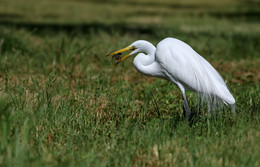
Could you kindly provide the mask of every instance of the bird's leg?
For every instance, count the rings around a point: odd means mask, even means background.
[[[207,106],[208,114],[210,114],[211,106],[209,101],[207,101]]]
[[[231,106],[231,110],[234,116],[236,115],[235,106],[235,104],[234,104],[232,105]]]
[[[176,83],[177,85],[180,89],[182,94],[183,102],[183,107],[184,113],[183,111],[184,117],[185,117],[189,119],[191,118],[191,114],[189,106],[187,100],[185,93],[185,89],[180,83]]]
[[[189,119],[191,116],[190,108],[189,107],[186,97],[185,92],[182,92],[183,102],[184,116]]]

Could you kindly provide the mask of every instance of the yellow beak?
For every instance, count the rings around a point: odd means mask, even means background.
[[[131,46],[124,48],[114,52],[106,56],[114,56],[122,53],[123,52],[131,50],[133,51],[131,52],[119,60],[118,61],[115,65],[116,65],[124,60],[129,57],[131,53],[135,50],[135,47],[134,46]]]

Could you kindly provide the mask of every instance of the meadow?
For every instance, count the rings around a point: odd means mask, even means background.
[[[112,0],[108,1],[98,0],[23,0],[0,0],[0,166],[229,166],[260,166],[260,22],[260,3],[256,1],[230,0],[206,1],[135,0]],[[182,100],[180,91],[176,86],[165,80],[147,77],[137,72],[132,64],[134,55],[115,67],[107,54],[127,46],[138,39],[148,40],[155,45],[166,37],[174,37],[186,42],[214,66],[224,79],[236,100],[236,117],[227,107],[224,112],[218,111],[214,117],[202,111],[197,111],[196,94],[189,92],[187,96],[193,113],[198,113],[191,122],[183,118]]]

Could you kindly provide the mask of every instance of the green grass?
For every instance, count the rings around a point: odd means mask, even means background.
[[[37,1],[28,0],[26,4],[15,0],[0,0],[0,141],[0,166],[260,166],[260,61],[260,25],[259,18],[260,4],[256,1],[192,1],[174,2],[167,0],[162,2],[145,0],[139,1],[60,1]],[[236,100],[236,109],[237,115],[233,116],[229,108],[213,117],[201,112],[191,123],[182,118],[182,104],[180,92],[176,86],[164,80],[143,76],[134,69],[132,62],[134,57],[128,59],[114,68],[109,57],[105,57],[108,53],[126,46],[139,39],[145,39],[156,45],[159,41],[168,36],[179,38],[189,44],[218,70],[225,80]],[[193,92],[187,94],[192,111],[196,113],[196,96]]]

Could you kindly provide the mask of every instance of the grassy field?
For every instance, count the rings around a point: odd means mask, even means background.
[[[87,1],[81,0],[23,0],[0,0],[0,166],[229,166],[260,166],[260,23],[260,3],[256,1],[228,0],[206,1],[136,0]],[[132,63],[134,56],[114,68],[110,58],[105,57],[108,53],[126,46],[139,39],[144,39],[156,44],[168,36],[180,39],[189,44],[215,67],[223,77],[235,98],[237,115],[233,116],[227,107],[224,113],[220,112],[213,118],[202,112],[191,123],[182,118],[182,102],[180,92],[176,86],[167,81],[144,76],[137,72]],[[192,112],[196,112],[196,94],[187,93]]]

